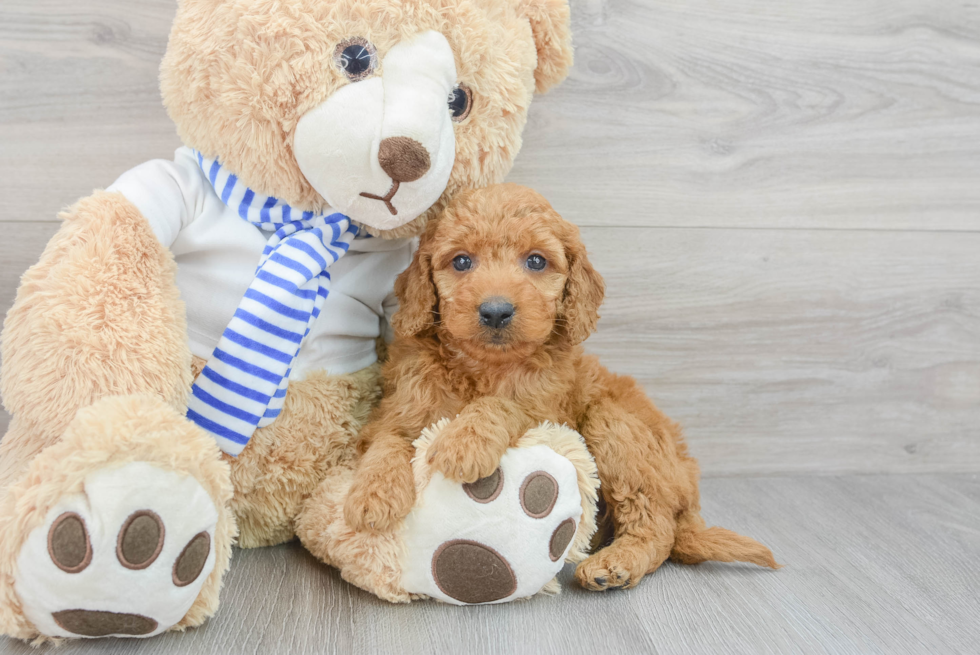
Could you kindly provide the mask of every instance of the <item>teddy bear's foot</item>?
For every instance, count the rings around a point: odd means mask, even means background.
[[[141,461],[121,466],[98,470],[85,477],[84,492],[64,496],[49,510],[42,525],[31,532],[18,557],[15,589],[26,617],[45,635],[60,637],[151,636],[176,625],[188,611],[215,565],[214,536],[219,511],[197,480]]]
[[[539,592],[561,569],[582,515],[581,503],[575,469],[569,461],[545,445],[506,451],[494,473],[471,484],[459,485],[434,472],[419,504],[405,521],[406,556],[403,583],[406,588],[450,603],[463,604],[500,602],[531,596]]]
[[[228,468],[220,459],[214,442],[172,409],[152,398],[130,397],[104,400],[80,412],[62,442],[43,451],[11,493],[3,523],[12,531],[1,546],[15,546],[16,553],[0,552],[12,565],[9,580],[22,616],[35,636],[68,638],[89,637],[150,637],[172,628],[199,624],[216,609],[221,576],[227,568],[234,528],[227,502],[231,492]],[[18,540],[14,526],[25,529]]]
[[[404,538],[406,544],[402,582],[406,589],[453,604],[494,603],[529,597],[542,591],[556,593],[559,587],[554,579],[567,559],[577,561],[585,557],[581,549],[594,531],[595,495],[595,467],[579,435],[567,427],[545,424],[530,431],[501,457],[498,467],[491,475],[462,486],[445,478],[442,473],[421,467],[428,446],[449,423],[444,421],[431,429],[417,442],[416,473],[427,480],[417,505],[405,521]]]
[[[528,431],[500,460],[498,469],[488,476],[466,485],[448,480],[428,463],[428,447],[451,422],[447,418],[425,430],[416,443],[413,471],[417,502],[410,515],[389,531],[354,531],[345,520],[344,505],[355,474],[350,469],[334,472],[307,501],[296,530],[304,545],[321,560],[339,568],[344,579],[386,600],[399,603],[429,597],[455,604],[498,603],[560,590],[555,577],[566,561],[577,562],[585,559],[590,538],[594,531],[598,481],[595,464],[580,435],[567,427],[546,423]]]

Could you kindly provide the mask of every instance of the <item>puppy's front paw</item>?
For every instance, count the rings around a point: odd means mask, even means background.
[[[386,532],[392,529],[410,513],[415,501],[414,482],[410,469],[404,471],[400,468],[383,472],[358,471],[345,503],[344,512],[347,523],[355,531],[373,530]]]
[[[497,469],[500,459],[508,447],[507,440],[491,433],[487,430],[477,428],[466,420],[451,423],[429,448],[428,462],[450,480],[463,483],[471,483],[490,475]]]

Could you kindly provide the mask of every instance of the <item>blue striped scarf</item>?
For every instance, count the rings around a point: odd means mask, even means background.
[[[358,229],[343,214],[315,215],[311,212],[294,212],[289,205],[273,197],[255,193],[214,160],[196,153],[199,165],[224,203],[237,211],[241,218],[273,234],[263,252],[255,276],[202,372],[194,383],[186,417],[215,437],[222,450],[237,457],[256,429],[271,424],[282,410],[293,363],[306,336],[319,315],[329,291],[328,267],[345,254]]]

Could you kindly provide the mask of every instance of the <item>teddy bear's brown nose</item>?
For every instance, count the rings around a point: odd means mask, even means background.
[[[395,182],[412,182],[423,176],[430,169],[430,158],[429,154],[423,145],[408,137],[387,137],[381,141],[379,151],[378,160],[381,167],[391,178]]]

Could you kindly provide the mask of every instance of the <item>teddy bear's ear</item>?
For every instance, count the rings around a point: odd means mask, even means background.
[[[565,79],[573,60],[570,24],[570,13],[568,0],[520,0],[519,11],[529,19],[537,51],[537,66],[535,72],[536,91],[541,94]]]

